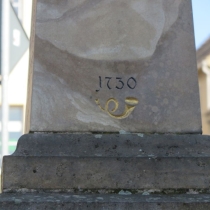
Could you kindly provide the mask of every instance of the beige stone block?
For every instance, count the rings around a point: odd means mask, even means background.
[[[31,100],[30,131],[77,132],[125,132],[172,133],[201,133],[200,108],[195,53],[191,1],[181,0],[67,0],[60,1],[54,0],[49,1],[43,0],[37,0],[36,8],[36,18],[34,18],[35,28],[33,40],[35,41],[34,48],[34,58],[31,70],[32,80],[32,94],[29,94],[29,103]]]

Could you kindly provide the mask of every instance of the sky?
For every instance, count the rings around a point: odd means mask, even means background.
[[[210,39],[210,0],[192,0],[193,6],[193,10],[194,22],[195,34],[196,46],[197,50],[209,37]]]

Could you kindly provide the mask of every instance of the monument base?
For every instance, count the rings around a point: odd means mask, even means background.
[[[205,210],[210,209],[210,195],[144,195],[83,195],[79,195],[47,193],[34,193],[27,194],[11,193],[6,193],[0,196],[0,202],[1,210],[44,210],[62,210],[100,210],[104,209],[109,210]]]
[[[115,134],[30,134],[20,137],[15,154],[3,157],[3,192],[14,192],[23,190],[48,191],[70,191],[75,193],[79,190],[95,192],[101,191],[114,192],[123,189],[129,190],[133,192],[148,190],[163,192],[169,190],[180,191],[191,189],[205,192],[209,189],[210,183],[210,140],[209,136],[205,136],[192,134],[186,135],[154,135],[132,134],[119,135]]]
[[[150,210],[173,209],[181,210],[190,209],[210,209],[210,140],[209,136],[205,136],[193,134],[185,135],[146,135],[140,133],[136,134],[28,134],[21,137],[18,143],[17,149],[13,155],[4,157],[2,174],[3,178],[2,183],[2,189],[3,193],[0,197],[0,203],[1,209],[100,209],[152,209]]]

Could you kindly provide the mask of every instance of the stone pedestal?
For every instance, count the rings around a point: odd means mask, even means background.
[[[208,136],[196,135],[146,135],[140,134],[88,134],[84,135],[78,134],[30,134],[22,136],[19,141],[16,152],[11,156],[4,157],[3,164],[3,194],[0,198],[0,202],[4,209],[81,209],[118,209],[122,210],[127,209],[169,210],[174,209],[180,210],[191,209],[206,209],[210,208],[210,197],[209,193],[210,177],[210,140]]]
[[[19,140],[16,152],[12,155],[3,158],[3,193],[0,197],[0,209],[26,209],[30,210],[47,209],[57,209],[138,210],[170,210],[209,209],[210,163],[210,137],[201,135],[201,123],[194,40],[191,0],[43,0],[34,0],[31,45],[31,56],[29,78],[29,87],[26,125],[28,133]]]
[[[209,189],[210,181],[210,139],[208,136],[196,135],[154,135],[132,134],[120,135],[108,134],[100,135],[88,134],[84,135],[78,134],[29,134],[21,137],[18,144],[16,152],[11,156],[4,157],[3,162],[3,192],[36,191],[42,191],[83,192],[99,192],[115,193],[121,190],[127,190],[131,193],[150,191],[165,193],[169,191],[181,193],[191,191],[205,192]]]
[[[112,195],[108,194],[102,195],[95,194],[87,195],[74,194],[66,193],[45,193],[23,194],[17,193],[12,195],[8,194],[5,194],[0,197],[1,210],[67,210],[131,210],[206,210],[210,209],[210,195],[207,194],[203,195]]]

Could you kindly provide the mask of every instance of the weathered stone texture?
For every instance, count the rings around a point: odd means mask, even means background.
[[[61,194],[41,194],[43,193],[35,194],[10,194],[5,194],[0,197],[1,210],[54,210],[119,210],[208,210],[210,207],[210,195],[172,195],[168,196],[154,195],[115,195],[117,194],[107,195],[83,195]]]
[[[194,43],[191,1],[181,0],[159,0],[155,1],[139,0],[122,0],[118,1],[114,0],[78,0],[54,1],[37,0],[37,9],[34,39],[34,61],[32,65],[33,77],[31,115],[29,131],[81,132],[118,132],[122,130],[131,132],[186,133],[201,133],[201,125],[197,74]],[[119,109],[112,113],[113,105],[113,100],[107,110],[101,110],[109,99],[113,99],[119,102]],[[124,112],[129,97],[137,100],[129,102],[135,103],[132,113]],[[109,82],[108,76],[112,78]]]
[[[145,135],[140,134],[124,135],[110,135],[106,134],[102,135],[80,134],[29,134],[22,137],[19,141],[17,151],[11,156],[4,157],[3,164],[3,191],[8,192],[17,191],[26,189],[31,190],[45,191],[52,190],[71,190],[76,189],[87,190],[113,190],[122,189],[137,190],[154,189],[159,191],[183,189],[187,190],[192,189],[204,191],[208,190],[210,185],[210,142],[208,136],[196,135]]]

